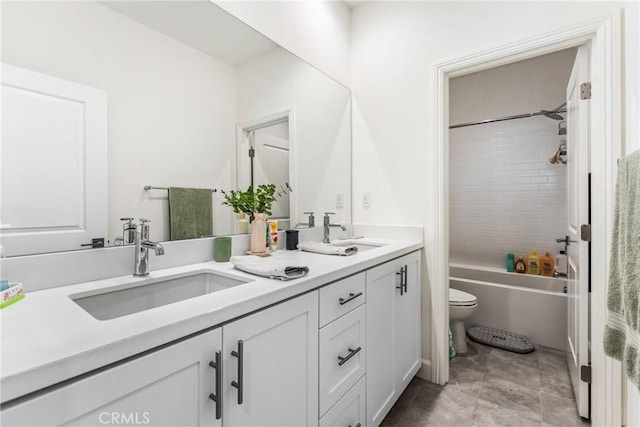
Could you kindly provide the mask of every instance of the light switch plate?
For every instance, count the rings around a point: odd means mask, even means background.
[[[344,194],[342,193],[336,193],[336,208],[343,208],[344,206]]]
[[[371,207],[371,193],[369,192],[365,192],[362,196],[362,206],[365,208]]]

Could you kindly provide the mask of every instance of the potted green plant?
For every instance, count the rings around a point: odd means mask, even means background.
[[[273,203],[276,199],[276,186],[273,184],[262,184],[255,187],[251,184],[246,191],[237,190],[225,191],[221,191],[225,199],[222,203],[231,207],[236,214],[243,213],[252,219],[257,213],[272,215],[271,208]]]
[[[225,199],[223,204],[230,206],[237,215],[236,228],[237,233],[248,232],[248,224],[246,217],[248,216],[251,223],[251,253],[261,254],[266,252],[266,224],[267,216],[272,214],[271,207],[277,196],[281,197],[284,190],[285,194],[291,190],[287,182],[286,187],[276,194],[276,186],[273,184],[262,184],[255,187],[251,185],[244,191],[237,190],[225,191],[221,191]]]

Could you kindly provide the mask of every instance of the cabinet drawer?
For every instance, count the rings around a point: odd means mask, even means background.
[[[357,307],[365,302],[365,273],[363,272],[331,284],[320,289],[320,325],[321,327],[327,324]]]
[[[365,427],[366,411],[366,394],[366,375],[351,389],[347,392],[345,396],[341,399],[320,419],[319,427],[332,427],[336,426]]]
[[[360,307],[348,313],[320,330],[319,370],[320,414],[324,414],[365,374],[366,360],[366,328],[365,324],[366,318],[365,305]]]

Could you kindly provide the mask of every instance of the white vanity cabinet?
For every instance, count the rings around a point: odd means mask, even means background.
[[[45,426],[59,425],[82,426],[123,425],[243,427],[258,426],[378,426],[420,367],[420,252],[416,251],[367,269],[353,270],[351,275],[326,285],[319,283],[315,289],[259,310],[172,342],[3,404],[0,417],[4,426]]]
[[[318,292],[314,291],[225,325],[223,329],[224,342],[223,375],[224,390],[223,411],[223,426],[293,426],[318,425]],[[232,382],[237,385],[229,386]]]
[[[318,292],[314,291],[239,319],[213,330],[148,353],[59,387],[3,409],[1,415],[3,426],[47,426],[60,425],[79,426],[128,425],[169,426],[297,426],[318,424]]]
[[[216,418],[216,404],[209,396],[216,393],[216,370],[209,364],[216,361],[216,353],[222,350],[222,338],[221,327],[197,336],[149,353],[57,388],[49,392],[45,392],[3,410],[1,416],[3,426],[52,426],[63,425],[84,427],[110,425],[189,426],[221,426],[221,420]]]
[[[365,381],[367,348],[366,343],[366,288],[365,290],[366,274],[362,272],[331,284],[320,289],[320,315],[319,354],[319,405],[320,425],[341,425],[332,423],[342,420],[351,420],[344,425],[364,424],[365,419],[364,406],[365,398],[364,387]]]
[[[420,252],[414,252],[368,270],[366,274],[366,289],[367,301],[366,306],[367,340],[368,351],[366,367],[367,375],[366,387],[367,393],[367,425],[376,426],[380,424],[399,396],[419,369],[421,364],[420,331]]]

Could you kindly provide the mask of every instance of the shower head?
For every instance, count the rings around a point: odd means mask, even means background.
[[[556,107],[556,109],[550,111],[546,110],[541,110],[540,113],[541,114],[548,118],[555,120],[565,120],[563,119],[565,118],[558,113],[562,113],[566,112],[565,105],[566,107],[566,102]]]
[[[558,115],[558,110],[549,111],[545,110],[541,110],[540,113],[546,117],[555,120],[564,120],[564,117],[559,114]]]

